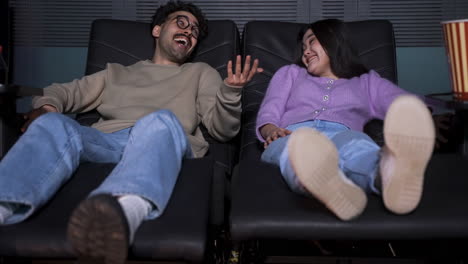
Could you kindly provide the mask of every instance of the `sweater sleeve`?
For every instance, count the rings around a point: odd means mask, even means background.
[[[410,94],[408,91],[402,89],[390,81],[386,79],[381,77],[376,71],[371,70],[368,75],[367,83],[370,101],[370,105],[371,115],[375,118],[381,119],[383,120],[388,109],[390,105],[398,96]]]
[[[293,81],[295,77],[294,66],[288,65],[290,66],[284,66],[277,71],[272,78],[267,89],[267,91],[259,110],[256,121],[256,134],[258,139],[263,142],[265,141],[260,132],[261,127],[267,124],[272,124],[280,127],[280,122],[285,110],[287,101],[293,85]]]
[[[59,112],[66,113],[77,113],[89,111],[95,108],[100,104],[105,84],[107,69],[87,76],[80,79],[76,79],[71,82],[59,84],[55,83],[45,88],[43,96],[33,98],[33,107],[38,108],[46,104],[54,106]]]
[[[239,87],[233,87],[225,85],[218,72],[214,69],[208,66],[206,68],[202,73],[200,80],[197,98],[197,108],[199,117],[211,136],[220,141],[224,142],[236,136],[240,129],[241,103],[241,95],[242,89]]]

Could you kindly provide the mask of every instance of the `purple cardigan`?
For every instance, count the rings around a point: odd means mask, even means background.
[[[304,67],[293,64],[282,67],[274,74],[260,108],[256,122],[256,133],[259,140],[264,141],[260,133],[259,128],[266,124],[270,123],[280,127],[285,128],[289,125],[305,121],[317,119],[340,123],[353,130],[362,131],[364,124],[369,120],[374,118],[383,119],[392,101],[398,96],[409,93],[388,80],[380,77],[378,73],[372,70],[368,73],[349,79],[340,79],[336,80],[323,77],[315,77],[309,74]]]

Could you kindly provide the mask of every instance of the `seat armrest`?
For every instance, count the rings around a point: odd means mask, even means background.
[[[41,89],[28,86],[14,85],[0,85],[0,159],[2,159],[5,154],[18,138],[20,134],[20,128],[23,124],[24,120],[21,115],[16,112],[16,99],[21,97],[34,96],[39,96],[43,94],[43,90]]]
[[[0,96],[13,96],[17,97],[36,96],[42,96],[43,94],[43,89],[28,86],[11,84],[7,85],[0,84]]]
[[[78,123],[85,126],[90,126],[95,123],[99,120],[101,116],[98,111],[94,109],[88,112],[77,114],[75,118]]]
[[[43,89],[34,87],[19,85],[12,85],[16,90],[16,95],[17,97],[36,96],[42,96],[43,94]]]
[[[18,132],[18,125],[16,121],[18,120],[16,112],[16,102],[15,104],[16,96],[16,90],[9,86],[0,85],[0,161],[6,153],[16,140]]]

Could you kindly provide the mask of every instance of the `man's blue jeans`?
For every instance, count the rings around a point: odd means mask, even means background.
[[[368,193],[381,193],[375,186],[375,179],[377,174],[380,157],[380,148],[372,139],[362,132],[354,131],[341,124],[333,122],[320,120],[313,120],[294,124],[287,127],[288,130],[294,131],[301,127],[308,127],[316,129],[328,137],[337,147],[339,158],[339,167],[348,178]],[[308,191],[302,186],[290,165],[289,158],[289,154],[287,150],[287,142],[290,136],[286,136],[273,141],[266,149],[262,155],[261,159],[266,162],[275,164],[279,166],[283,177],[290,188],[295,192],[309,196]]]
[[[181,166],[183,157],[192,157],[192,152],[182,126],[172,112],[165,110],[161,110],[148,115],[138,120],[132,128],[125,129],[112,133],[104,133],[90,127],[82,126],[72,119],[58,113],[48,113],[41,116],[34,121],[0,163],[0,202],[6,202],[17,203],[21,205],[12,217],[8,218],[5,224],[12,224],[22,221],[50,199],[55,193],[71,176],[81,162],[88,161],[102,163],[118,163],[106,180],[90,195],[106,193],[116,195],[132,194],[140,196],[150,201],[155,209],[149,214],[148,219],[158,217],[165,209],[178,176]]]

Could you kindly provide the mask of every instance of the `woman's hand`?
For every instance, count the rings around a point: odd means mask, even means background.
[[[293,132],[289,130],[275,126],[277,125],[270,124],[266,124],[260,128],[260,133],[265,140],[264,144],[264,148],[267,148],[268,145],[279,138],[284,137],[291,134]]]
[[[244,87],[246,83],[250,81],[256,73],[259,73],[263,71],[263,69],[258,67],[259,63],[259,59],[255,59],[251,67],[251,56],[249,55],[246,57],[243,70],[241,66],[242,60],[240,55],[237,55],[235,68],[235,72],[233,74],[233,64],[230,59],[227,66],[227,77],[224,81],[226,85],[231,86]]]

